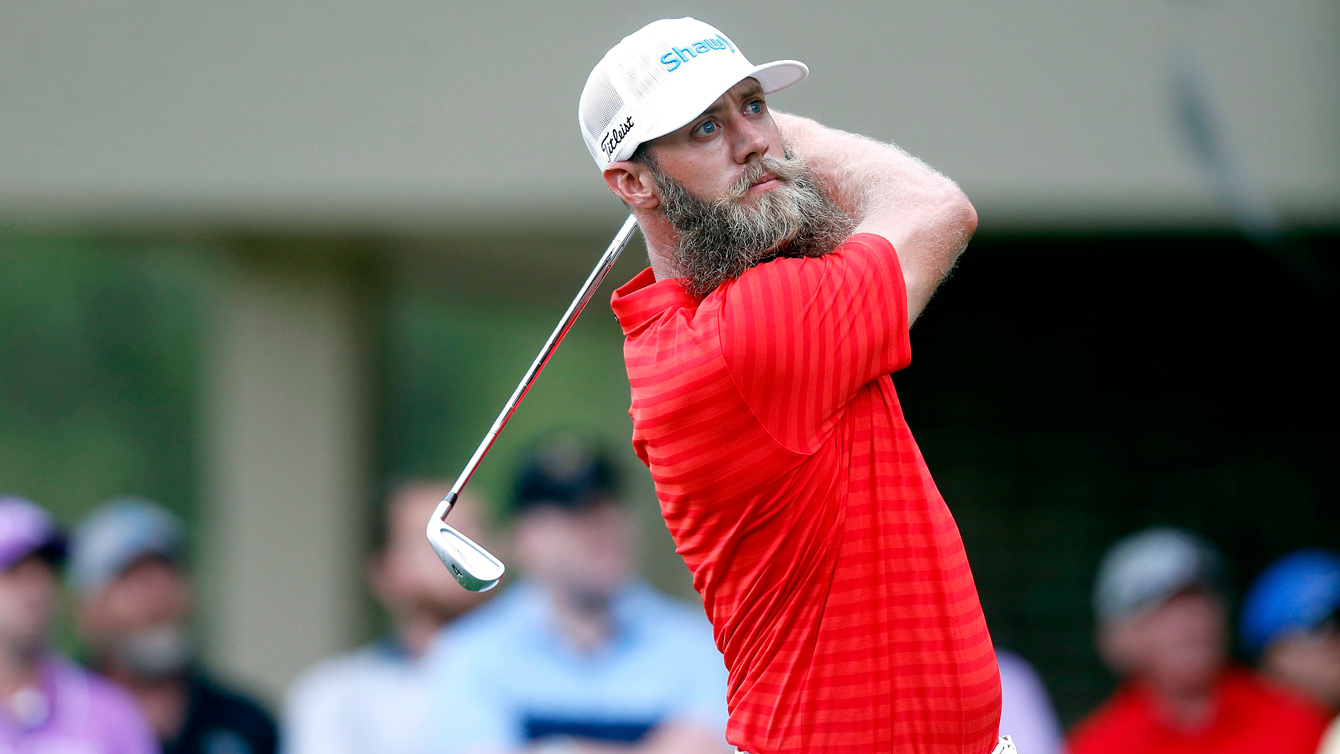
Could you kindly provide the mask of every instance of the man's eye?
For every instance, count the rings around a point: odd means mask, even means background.
[[[706,121],[697,128],[698,132],[705,135],[709,135],[715,132],[717,125],[712,121]]]
[[[763,108],[763,103],[759,100],[750,101],[746,106],[746,111],[751,114],[757,114],[762,112]]]

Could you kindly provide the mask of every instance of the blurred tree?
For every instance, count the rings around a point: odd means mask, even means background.
[[[209,256],[180,248],[144,247],[91,241],[0,238],[0,490],[28,497],[52,510],[66,525],[107,497],[132,494],[158,500],[191,521],[194,517],[197,466],[195,428],[201,343],[210,288]]]

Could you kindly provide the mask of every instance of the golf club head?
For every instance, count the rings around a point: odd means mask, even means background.
[[[504,564],[482,547],[452,527],[443,522],[439,516],[434,516],[426,529],[429,542],[440,559],[460,585],[469,591],[484,592],[496,586],[506,570]]]

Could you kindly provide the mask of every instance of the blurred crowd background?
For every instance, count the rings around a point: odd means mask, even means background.
[[[982,216],[977,239],[913,332],[914,365],[894,377],[906,415],[964,537],[993,637],[1045,691],[1061,730],[1084,721],[1134,671],[1107,646],[1118,620],[1199,594],[1203,647],[1215,647],[1214,625],[1241,667],[1263,665],[1277,636],[1334,637],[1325,588],[1262,612],[1276,622],[1249,630],[1243,596],[1269,565],[1296,551],[1340,551],[1335,350],[1340,218],[1340,8],[1327,0],[1046,3],[628,3],[598,8],[570,2],[276,4],[245,1],[219,6],[15,2],[0,12],[0,496],[35,502],[67,533],[99,510],[130,510],[126,531],[163,530],[131,559],[79,573],[76,535],[46,641],[58,652],[135,683],[111,658],[114,637],[149,628],[150,654],[209,670],[210,689],[245,693],[238,730],[264,730],[262,710],[286,717],[320,661],[388,637],[401,652],[466,603],[419,611],[377,568],[396,529],[383,515],[406,490],[436,491],[460,469],[618,225],[622,211],[591,169],[575,128],[576,97],[591,67],[620,36],[657,17],[692,14],[723,28],[757,60],[794,57],[811,65],[812,78],[770,104],[903,146],[960,182]],[[515,572],[486,618],[526,624],[524,585],[563,566],[563,553],[527,551],[522,521],[555,506],[527,507],[521,481],[553,438],[574,437],[608,457],[610,486],[594,497],[626,500],[627,544],[645,619],[660,629],[685,621],[683,657],[693,656],[695,594],[659,518],[650,480],[631,452],[620,333],[602,300],[580,320],[471,484],[470,511]],[[1104,553],[1122,538],[1152,526],[1183,532],[1134,560],[1195,565],[1131,571],[1125,607],[1104,618],[1095,587]],[[643,672],[635,705],[616,683],[579,685],[568,695],[666,713],[664,694],[696,700],[712,676],[687,660],[665,672]],[[466,703],[398,682],[391,670],[364,685],[393,712],[431,698],[427,715],[447,721]],[[0,537],[18,536],[15,564],[54,561],[42,518],[16,501],[13,526],[0,515]],[[440,674],[528,680],[541,689],[568,688],[519,654],[495,667],[438,667]],[[88,605],[128,571],[148,596],[123,624]],[[659,743],[684,752],[719,710],[685,703],[681,738]],[[635,241],[611,277],[610,290],[640,270],[646,253]],[[461,635],[484,644],[506,633],[482,620]],[[164,693],[155,716],[173,722],[173,695]],[[11,698],[10,709],[43,721],[42,710]],[[251,751],[229,738],[210,754]],[[41,594],[40,567],[25,583]]]

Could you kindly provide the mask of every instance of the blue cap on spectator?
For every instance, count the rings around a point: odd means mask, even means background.
[[[1323,550],[1304,550],[1285,557],[1268,567],[1256,580],[1248,592],[1243,604],[1242,631],[1244,646],[1253,653],[1259,653],[1284,634],[1312,630],[1340,611],[1340,555]]]
[[[1121,539],[1108,550],[1100,563],[1094,589],[1093,602],[1095,614],[1100,624],[1108,625],[1156,607],[1183,590],[1194,587],[1201,587],[1213,593],[1222,593],[1222,568],[1220,555],[1205,539],[1191,532],[1171,527],[1155,527],[1138,532]]]
[[[28,500],[16,497],[0,497],[0,570],[7,570],[25,558],[35,554],[54,564],[59,564],[64,558],[66,550],[66,540],[47,511]]]
[[[527,461],[519,473],[513,500],[513,511],[519,513],[539,506],[549,506],[572,510],[580,509],[593,503],[615,499],[617,491],[617,479],[614,466],[604,454],[572,435],[560,435],[543,442]]]
[[[146,500],[135,498],[120,498],[104,503],[76,528],[72,541],[68,576],[71,586],[83,596],[101,591],[137,560],[152,555],[179,562],[185,555],[185,539],[183,526],[178,518],[161,506]]]

